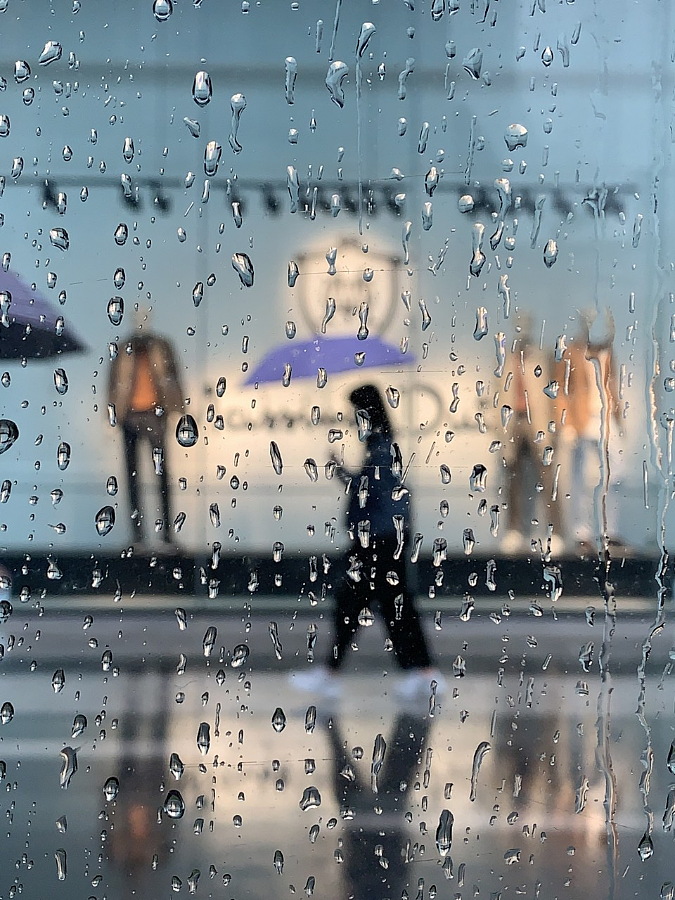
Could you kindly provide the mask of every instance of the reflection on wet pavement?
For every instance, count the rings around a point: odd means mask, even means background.
[[[671,659],[666,641],[656,641],[647,663],[646,696],[652,750],[645,756],[645,733],[635,714],[639,687],[635,671],[650,618],[638,612],[620,617],[614,639],[609,719],[597,716],[601,686],[596,654],[602,637],[583,612],[538,616],[518,613],[494,623],[483,609],[464,622],[456,613],[428,632],[449,684],[430,716],[428,697],[401,707],[392,688],[399,677],[378,626],[362,630],[345,665],[343,698],[331,702],[294,693],[282,672],[306,666],[306,631],[316,623],[319,643],[329,641],[327,625],[303,612],[275,615],[281,660],[270,637],[270,615],[211,615],[186,609],[182,629],[171,601],[161,610],[95,608],[85,611],[18,609],[2,638],[16,638],[1,666],[0,699],[13,705],[14,717],[0,728],[0,755],[6,767],[3,796],[7,825],[1,893],[23,886],[27,897],[48,889],[58,896],[166,896],[171,890],[228,897],[305,894],[378,898],[497,895],[556,896],[581,890],[601,896],[657,895],[670,876],[668,818],[662,823],[669,787],[668,753],[672,737]],[[607,729],[611,775],[616,786],[616,854],[607,839],[604,778],[597,750],[601,730]],[[637,848],[647,828],[647,808],[654,809],[653,854],[642,860]],[[64,747],[75,752],[76,765],[66,789],[59,786]],[[452,677],[457,655],[464,657],[466,676]],[[233,651],[243,643],[251,651],[242,664]],[[56,668],[63,669],[63,684],[52,684]],[[647,789],[640,776],[650,766]]]

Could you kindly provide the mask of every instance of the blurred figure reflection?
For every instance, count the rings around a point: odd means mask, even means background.
[[[570,447],[572,463],[569,489],[571,526],[575,539],[581,546],[593,544],[597,533],[604,527],[602,521],[595,526],[594,490],[600,480],[603,449],[601,445],[603,433],[609,436],[608,426],[611,418],[617,425],[620,421],[617,381],[613,353],[615,326],[611,311],[606,308],[603,322],[597,319],[594,313],[582,312],[577,333],[571,340],[562,357],[564,368],[561,379],[565,394],[566,407],[564,436]],[[617,470],[618,460],[612,457],[610,468],[614,478],[620,474]],[[591,329],[594,324],[599,327],[593,329],[595,333],[591,337]]]
[[[386,743],[379,734],[374,746],[369,783],[358,773],[358,763],[344,742],[337,719],[333,717],[327,724],[327,735],[332,749],[334,790],[345,829],[343,870],[346,883],[346,896],[359,900],[380,900],[403,897],[406,889],[410,892],[413,878],[407,865],[414,860],[415,852],[406,827],[407,798],[413,781],[422,766],[422,756],[428,735],[430,719],[402,712],[396,718],[392,734]]]
[[[564,550],[564,536],[556,474],[558,463],[556,455],[559,421],[557,396],[560,390],[548,354],[543,353],[533,341],[528,320],[524,317],[513,345],[502,395],[501,420],[506,437],[503,441],[507,483],[506,531],[502,544],[503,552],[511,555],[530,550],[531,526],[537,524],[541,552],[557,555]]]
[[[154,698],[153,710],[133,708],[139,702],[136,692],[131,690],[128,700],[130,706],[120,721],[120,740],[122,751],[119,763],[119,792],[112,805],[109,847],[110,871],[110,885],[113,890],[112,896],[158,896],[158,884],[166,877],[166,868],[170,858],[171,845],[167,833],[171,823],[162,820],[158,810],[164,798],[164,784],[168,753],[167,739],[170,681],[168,673],[163,672],[156,681],[160,696]]]
[[[183,394],[174,353],[170,341],[150,331],[147,315],[140,314],[133,334],[121,344],[118,354],[112,362],[109,384],[109,403],[114,405],[117,419],[123,432],[128,491],[134,533],[133,544],[141,543],[146,536],[139,495],[139,445],[146,441],[151,450],[153,467],[160,480],[162,520],[161,537],[163,542],[171,543],[171,516],[169,494],[169,478],[166,455],[167,418],[170,413],[180,411],[183,405]]]
[[[372,623],[371,607],[380,607],[397,661],[406,674],[396,687],[402,698],[428,695],[433,681],[440,695],[446,682],[434,666],[413,597],[407,586],[405,552],[407,547],[411,500],[408,488],[403,483],[402,459],[382,397],[377,387],[367,384],[352,391],[349,399],[354,408],[360,441],[365,444],[365,456],[360,472],[350,472],[339,464],[335,470],[348,491],[347,527],[351,543],[346,553],[336,592],[334,610],[334,645],[325,666],[292,675],[292,685],[301,690],[322,692],[335,698],[339,693],[339,686],[334,678],[360,625]]]

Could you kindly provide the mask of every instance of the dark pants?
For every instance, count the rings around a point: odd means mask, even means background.
[[[345,556],[335,597],[334,626],[334,646],[327,663],[331,669],[338,669],[359,626],[359,615],[365,607],[373,613],[378,608],[383,616],[397,661],[402,669],[428,668],[431,664],[431,658],[412,595],[407,589],[404,552],[397,561],[393,556],[397,545],[395,539],[381,539],[367,549],[354,544]],[[355,582],[347,571],[351,569],[360,571],[360,581]]]
[[[168,478],[165,449],[166,424],[164,417],[159,417],[152,411],[148,412],[130,412],[122,424],[123,428],[129,502],[132,512],[138,512],[133,524],[137,540],[142,540],[144,535],[143,522],[139,500],[138,470],[139,454],[139,443],[147,441],[151,451],[160,451],[162,455],[161,471],[159,473],[163,523],[162,539],[167,542],[171,539],[170,535],[171,519],[170,515]],[[155,465],[153,460],[153,470]]]
[[[376,778],[377,796],[373,791],[373,786],[356,765],[338,718],[331,715],[331,727],[326,727],[326,737],[330,745],[333,762],[333,787],[343,821],[345,894],[357,900],[379,900],[404,896],[405,889],[412,897],[419,886],[412,878],[419,873],[406,861],[406,848],[411,842],[403,817],[410,804],[417,773],[424,768],[423,756],[432,719],[425,715],[398,714],[391,733],[386,738],[387,745],[383,764]],[[381,816],[373,813],[374,805],[380,806]],[[353,774],[348,778],[344,777],[347,766]]]

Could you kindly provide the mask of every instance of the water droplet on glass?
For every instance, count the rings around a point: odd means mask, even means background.
[[[245,97],[242,93],[237,93],[231,96],[231,129],[229,137],[229,143],[234,153],[239,154],[243,149],[238,139],[238,132],[240,124],[241,115],[246,108],[247,104]]]
[[[57,874],[57,879],[60,881],[65,881],[67,877],[67,855],[65,849],[60,848],[55,851],[54,856],[56,864]]]
[[[50,229],[49,236],[51,244],[58,249],[65,251],[69,249],[69,237],[67,231],[63,228],[58,227]]]
[[[283,854],[280,850],[276,850],[274,854],[274,858],[273,863],[277,874],[282,874],[284,866],[284,859]]]
[[[440,815],[436,833],[436,846],[440,856],[445,857],[451,849],[452,841],[452,832],[454,820],[453,814],[448,810],[443,810]]]
[[[71,738],[75,738],[83,733],[87,726],[87,720],[85,716],[81,714],[77,714],[74,718],[71,731]]]
[[[203,653],[204,657],[209,658],[214,648],[217,637],[217,630],[215,626],[209,626],[204,634],[202,646],[203,646]]]
[[[304,466],[305,471],[311,482],[316,482],[318,479],[318,468],[315,460],[311,458],[307,458],[305,461]]]
[[[73,775],[77,772],[77,750],[70,747],[65,747],[60,751],[61,761],[61,768],[59,777],[60,787],[67,790]]]
[[[675,741],[673,741],[670,746],[667,758],[667,768],[671,774],[675,775]]]
[[[475,340],[481,340],[488,332],[488,315],[486,307],[478,307],[476,311],[476,322],[473,334]]]
[[[253,265],[249,257],[245,252],[233,253],[232,260],[232,266],[239,276],[242,285],[249,287],[253,286],[254,278],[254,270]]]
[[[125,162],[131,163],[134,157],[134,143],[132,137],[125,137],[122,151]]]
[[[207,143],[204,154],[204,171],[207,176],[212,177],[216,175],[222,152],[222,146],[216,141],[214,140]]]
[[[249,647],[245,644],[238,644],[233,650],[230,664],[232,668],[240,668],[245,664],[249,656]]]
[[[175,615],[179,629],[179,630],[184,631],[187,629],[187,614],[185,608],[179,607],[174,610]]]
[[[0,454],[4,453],[9,450],[11,446],[15,443],[19,436],[19,430],[14,421],[7,419],[0,419]]]
[[[321,805],[321,796],[317,788],[313,786],[308,786],[303,792],[302,798],[299,802],[299,806],[302,811],[315,808]]]
[[[114,238],[117,245],[121,246],[125,244],[128,238],[128,226],[124,223],[120,223],[117,227],[114,233]]]
[[[462,64],[465,71],[470,75],[472,79],[477,80],[480,78],[482,68],[483,56],[482,50],[479,48],[472,48],[464,58]]]
[[[71,446],[66,442],[61,442],[57,449],[57,464],[59,469],[63,471],[68,467],[71,457]],[[1,436],[2,438],[2,424],[0,420],[0,448],[2,444]]]
[[[652,857],[654,850],[652,839],[649,833],[645,832],[638,846],[638,853],[642,862],[645,862]]]
[[[286,716],[282,708],[278,707],[275,710],[271,720],[272,728],[278,733],[282,732],[286,726]]]
[[[57,368],[54,372],[54,382],[55,388],[58,394],[63,395],[67,393],[69,384],[65,370],[62,368]]]
[[[361,27],[359,36],[357,41],[356,54],[358,57],[362,57],[373,34],[376,33],[376,28],[374,24],[369,22],[364,22]]]
[[[541,56],[542,62],[545,67],[549,67],[553,61],[554,55],[552,50],[550,46],[546,46],[543,51]]]
[[[398,408],[400,401],[400,393],[397,389],[390,385],[386,390],[386,397],[389,404],[394,409]]]
[[[171,819],[179,819],[184,815],[185,809],[185,804],[182,795],[175,789],[168,792],[164,805],[164,811]]]
[[[124,299],[120,296],[114,296],[108,301],[107,312],[109,320],[114,326],[119,326],[122,321],[124,313]]]
[[[484,225],[478,222],[473,224],[472,233],[472,257],[469,268],[472,276],[479,277],[486,260],[486,257],[482,249],[484,234]]]
[[[65,685],[65,676],[64,671],[61,667],[54,672],[52,679],[52,687],[55,694],[60,693]]]
[[[106,801],[110,802],[116,799],[119,791],[119,780],[113,776],[107,779],[104,785],[103,791]]]
[[[511,152],[520,147],[524,147],[527,145],[528,135],[528,131],[523,125],[513,123],[507,127],[504,137],[508,150]]]
[[[210,101],[212,96],[212,88],[211,79],[207,71],[198,71],[194,78],[192,89],[192,95],[195,102],[198,106],[203,107],[207,105]]]
[[[204,285],[201,281],[196,283],[193,289],[192,296],[194,306],[197,307],[199,306],[203,298],[204,294]]]
[[[169,770],[175,780],[180,780],[185,771],[185,767],[183,762],[177,753],[172,752],[170,756],[169,765]]]
[[[463,550],[465,555],[470,555],[473,551],[475,544],[475,539],[474,534],[472,529],[468,528],[463,530]]]
[[[544,262],[547,268],[551,268],[557,260],[558,256],[558,243],[553,239],[549,239],[544,247],[543,256]]]
[[[297,62],[295,58],[290,56],[285,59],[285,94],[286,102],[291,106],[294,102],[294,96],[295,84],[297,76]]]
[[[675,786],[671,785],[667,796],[664,814],[663,815],[663,825],[664,831],[669,832],[673,830],[673,826],[675,823]],[[671,885],[670,900],[673,898],[674,892]],[[0,781],[2,776],[0,775]]]
[[[422,209],[422,226],[424,231],[429,231],[433,224],[433,208],[431,202],[424,202]]]
[[[289,260],[288,265],[288,273],[287,278],[289,287],[293,288],[299,275],[299,271],[297,263],[293,260]]]
[[[154,0],[153,9],[153,13],[156,19],[161,22],[166,21],[171,15],[173,11],[173,7],[172,0]]]
[[[201,755],[207,755],[210,748],[210,728],[209,724],[205,722],[201,722],[198,729],[197,740],[197,746]]]
[[[45,66],[60,59],[62,55],[62,46],[59,42],[53,41],[47,41],[45,44],[38,61],[40,65]]]
[[[200,137],[201,130],[199,122],[196,120],[186,116],[183,119],[183,121],[190,133],[195,139]]]
[[[282,660],[282,646],[279,637],[277,622],[272,621],[269,625],[269,635],[274,647],[275,655],[278,660]],[[283,550],[283,544],[282,546],[282,552]]]
[[[470,477],[470,487],[471,491],[479,492],[483,492],[486,488],[487,468],[481,464],[475,464],[473,467]]]
[[[328,70],[325,83],[332,100],[338,107],[343,108],[345,99],[343,85],[344,78],[348,75],[349,70],[347,65],[343,62],[338,60],[331,63]]]
[[[216,528],[220,527],[221,521],[220,513],[218,504],[214,502],[210,504],[209,509],[209,515],[212,526]]]
[[[17,83],[21,83],[30,78],[31,72],[29,64],[24,60],[16,60],[14,67],[14,77]]]
[[[198,439],[198,428],[195,420],[191,415],[188,414],[181,416],[176,427],[176,439],[180,446],[187,448],[194,446]]]

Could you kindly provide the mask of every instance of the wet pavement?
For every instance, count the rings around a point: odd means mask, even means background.
[[[655,604],[649,597],[619,606],[614,634],[598,598],[578,598],[576,605],[522,602],[504,613],[504,597],[492,596],[463,621],[460,602],[446,605],[439,620],[428,604],[423,618],[448,690],[430,706],[429,693],[403,705],[395,700],[398,672],[379,623],[360,631],[341,678],[342,696],[338,701],[302,694],[288,685],[290,671],[307,668],[307,628],[317,626],[315,656],[318,661],[330,650],[330,618],[320,606],[244,596],[229,599],[228,613],[185,602],[183,629],[175,598],[79,597],[76,609],[45,597],[41,609],[14,600],[14,612],[0,628],[5,653],[0,670],[0,704],[12,703],[13,717],[0,727],[0,757],[7,767],[0,794],[5,825],[0,897],[29,896],[118,898],[187,895],[235,898],[277,896],[400,898],[503,896],[657,896],[673,872],[667,803],[675,766],[666,762],[675,735],[672,624],[655,634],[647,651]],[[60,782],[65,748],[74,749],[77,765],[66,788]],[[75,716],[86,716],[86,729],[74,735]],[[270,623],[275,621],[280,651],[270,638]]]

